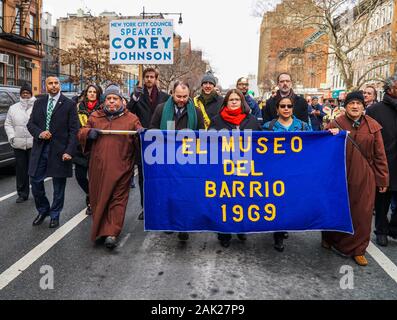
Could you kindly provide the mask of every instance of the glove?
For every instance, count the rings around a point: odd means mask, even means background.
[[[95,140],[99,137],[100,131],[97,129],[90,129],[87,137],[88,139]]]
[[[133,94],[136,100],[140,100],[139,99],[143,92],[143,88],[141,87],[136,86],[134,89]]]

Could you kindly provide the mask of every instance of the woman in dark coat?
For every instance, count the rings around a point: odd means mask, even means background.
[[[327,127],[333,134],[338,134],[340,130],[350,131],[346,149],[347,178],[351,213],[354,230],[354,235],[336,232],[323,232],[322,246],[328,249],[333,247],[341,253],[352,257],[358,265],[363,266],[367,265],[368,263],[365,257],[365,252],[370,240],[372,216],[374,205],[376,188],[382,193],[387,191],[389,176],[388,166],[381,131],[382,127],[374,120],[370,117],[363,114],[364,110],[364,98],[361,92],[352,92],[347,95],[346,102],[346,114],[340,116],[329,124]]]
[[[101,88],[94,84],[90,84],[83,93],[83,97],[82,101],[77,104],[77,108],[80,125],[80,128],[84,127],[87,123],[89,116],[94,112],[100,109],[101,105],[100,99],[102,92]],[[77,181],[79,185],[86,194],[86,201],[87,207],[86,214],[91,216],[92,212],[89,200],[89,192],[88,187],[89,185],[87,176],[88,172],[88,156],[83,154],[82,149],[80,144],[78,150],[73,160],[75,167],[75,176]]]
[[[248,130],[261,131],[262,129],[255,116],[250,113],[250,108],[247,103],[242,92],[236,89],[228,91],[223,101],[219,114],[212,118],[209,129],[221,130],[224,129],[233,130],[237,129],[242,130]],[[231,234],[218,233],[218,239],[223,247],[229,247],[232,236]],[[246,234],[237,234],[237,237],[242,241],[246,240]]]

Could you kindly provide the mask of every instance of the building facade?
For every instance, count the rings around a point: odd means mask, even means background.
[[[42,0],[0,0],[0,85],[7,85],[20,86],[24,83],[29,83],[32,87],[34,95],[40,93],[42,89],[41,80],[41,60],[44,55],[41,43],[40,20],[41,20]]]
[[[54,54],[54,50],[58,49],[57,32],[56,27],[52,23],[52,15],[47,12],[42,13],[41,24],[42,44],[45,55],[42,60],[41,67],[42,72],[41,77],[42,87],[46,86],[45,85],[45,79],[50,75],[54,75],[59,76],[59,62],[56,54]]]

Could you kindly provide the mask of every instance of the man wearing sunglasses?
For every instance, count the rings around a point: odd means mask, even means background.
[[[277,92],[275,96],[267,100],[266,106],[262,111],[263,122],[265,123],[274,119],[277,118],[277,113],[276,102],[283,98],[287,97],[291,98],[294,102],[293,108],[293,112],[294,116],[305,123],[309,123],[308,105],[305,99],[295,94],[292,88],[293,87],[293,83],[291,75],[287,73],[282,73],[278,76],[277,81],[279,90]]]

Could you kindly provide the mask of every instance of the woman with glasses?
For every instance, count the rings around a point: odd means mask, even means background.
[[[247,103],[242,92],[236,88],[228,91],[223,101],[219,114],[214,117],[211,121],[210,129],[220,130],[224,129],[231,130],[244,130],[263,131],[255,116],[250,112],[250,108]],[[231,234],[218,233],[218,239],[223,247],[229,247],[232,236]],[[237,234],[238,239],[242,241],[246,240],[246,234]]]
[[[277,118],[271,121],[267,122],[263,125],[263,129],[267,131],[282,132],[310,131],[312,131],[308,124],[296,118],[293,114],[293,109],[294,101],[291,97],[282,98],[276,102]],[[288,232],[277,232],[273,234],[274,238],[274,248],[281,253],[284,249],[284,239],[288,238]]]

